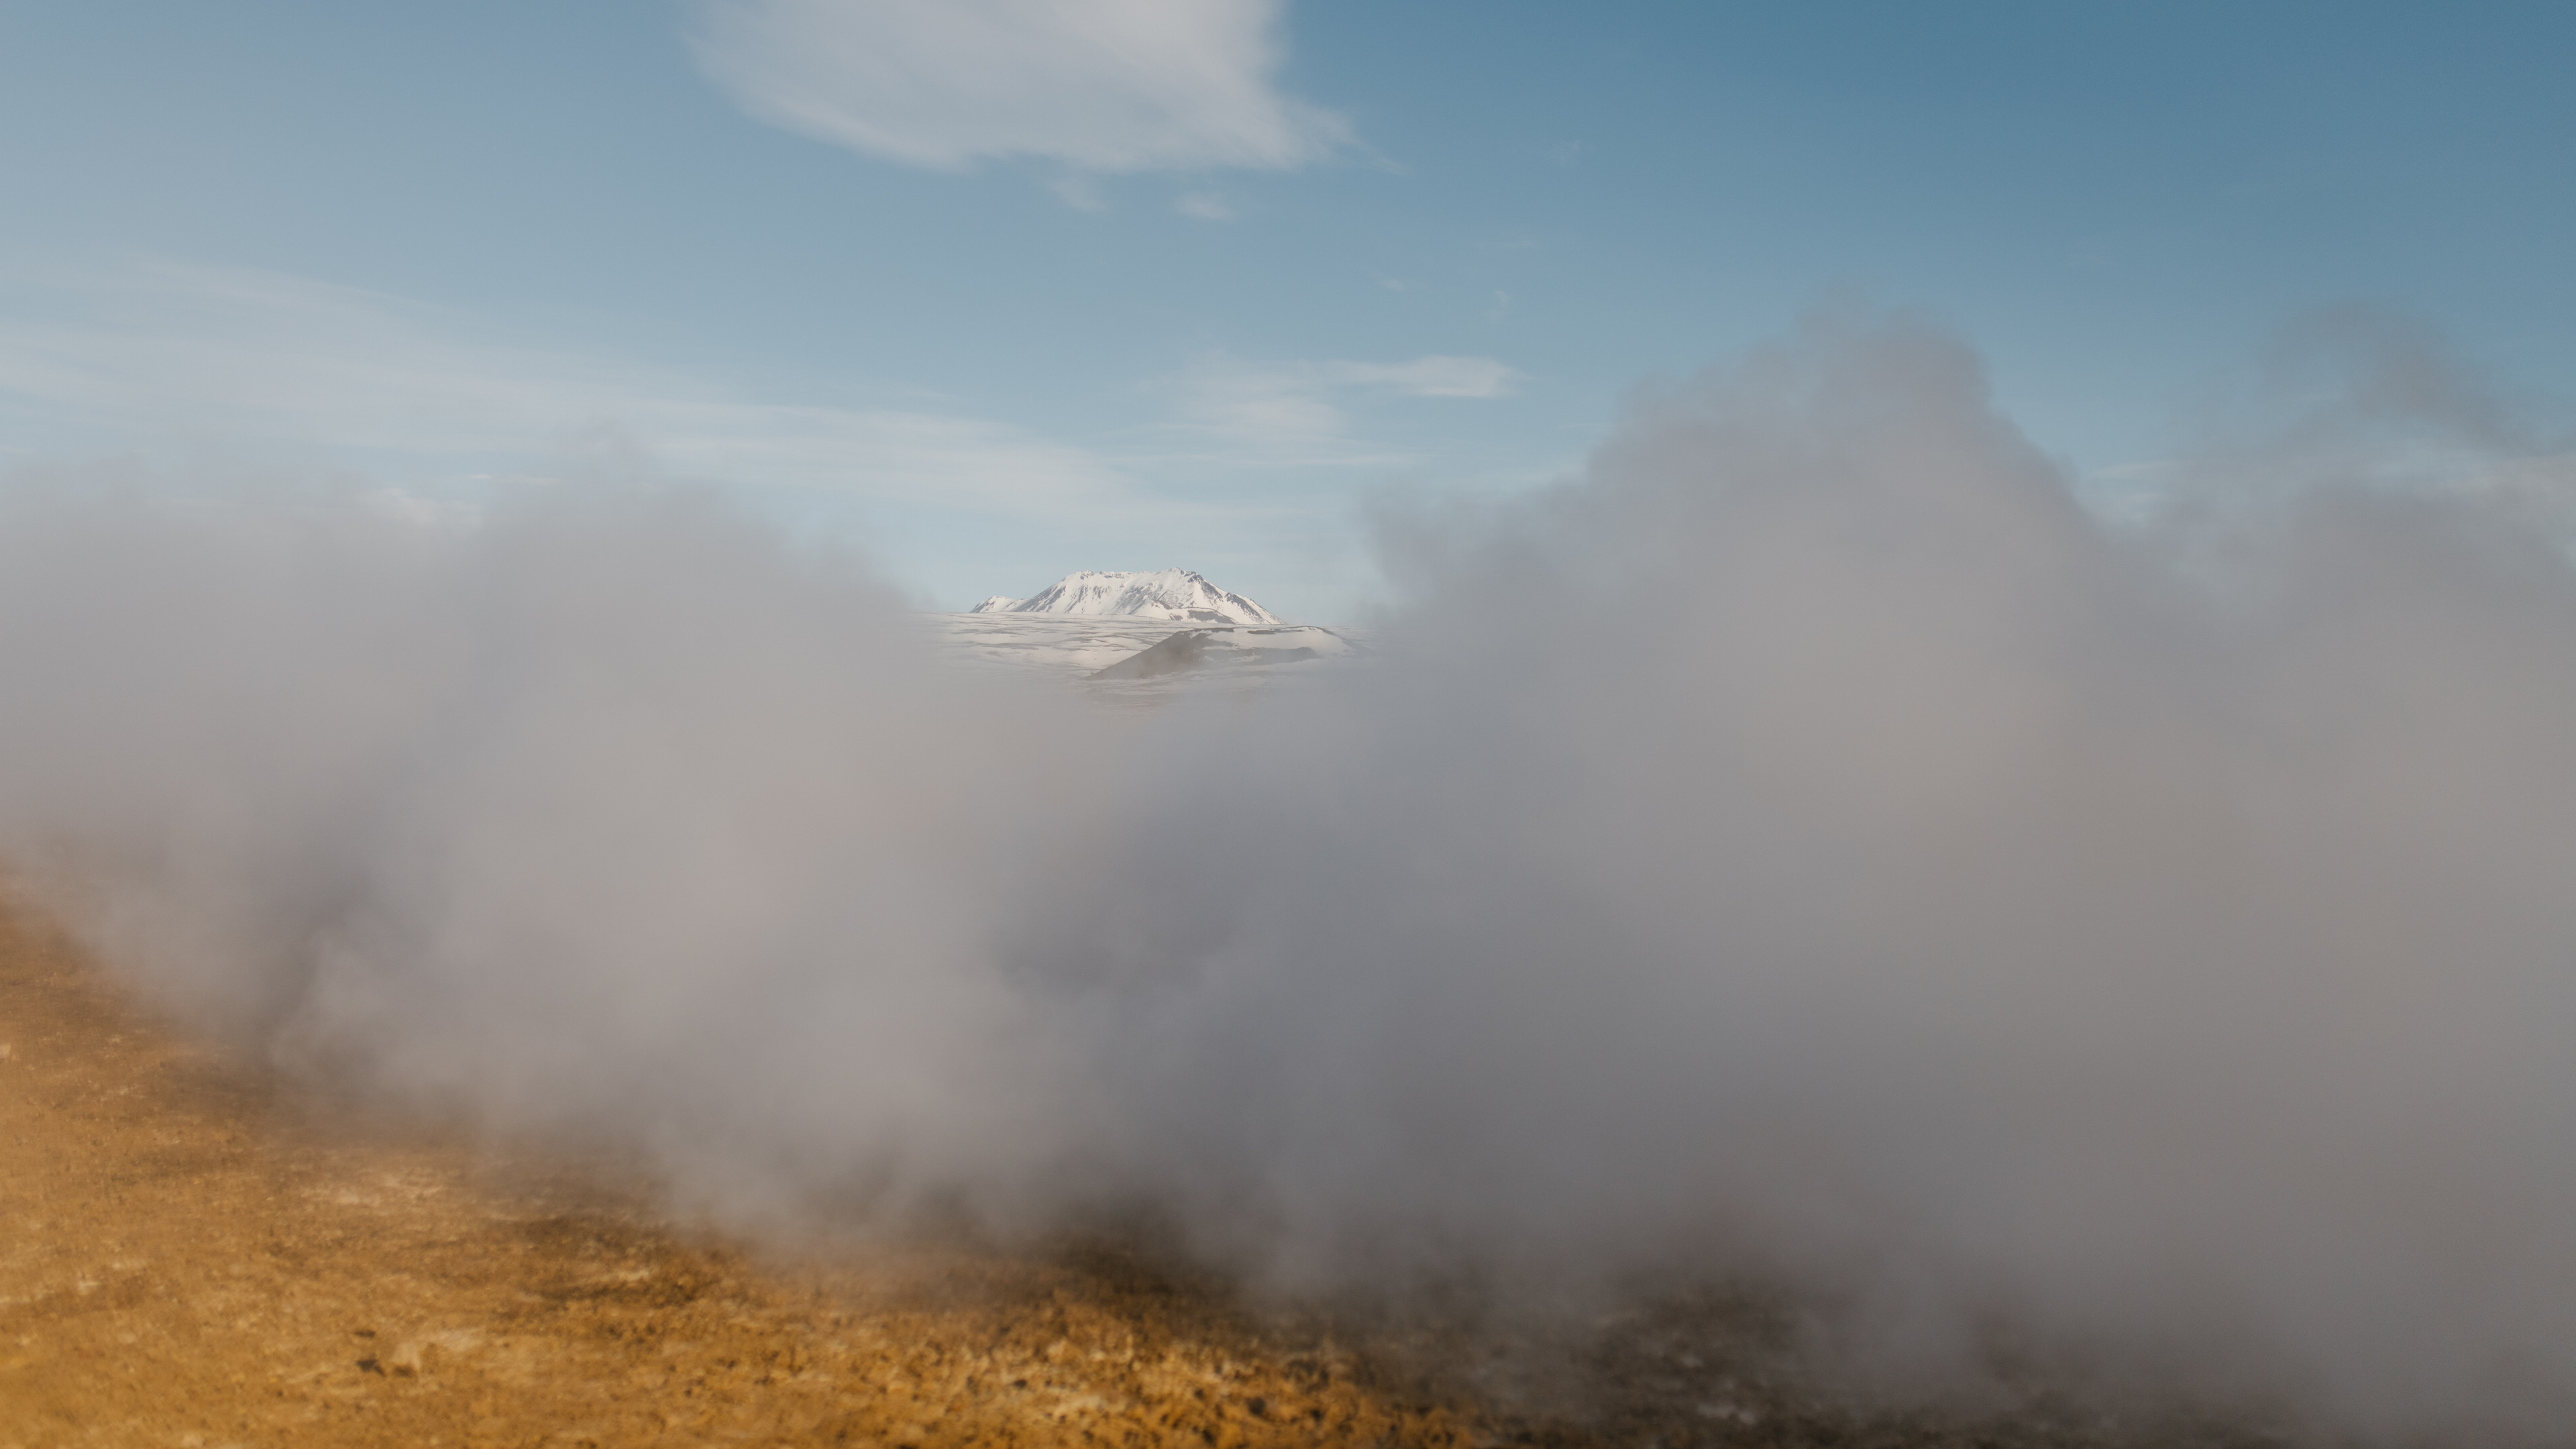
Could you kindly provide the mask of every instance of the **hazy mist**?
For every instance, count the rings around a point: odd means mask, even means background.
[[[0,504],[0,845],[42,899],[186,1017],[350,1091],[651,1155],[681,1202],[746,1226],[964,1208],[1007,1230],[1133,1207],[1170,1219],[1209,1260],[1292,1290],[1454,1271],[1573,1284],[1660,1273],[1743,1274],[1831,1306],[1858,1361],[1930,1383],[1973,1372],[1978,1336],[2001,1324],[2071,1358],[2290,1396],[2340,1426],[2376,1433],[2576,1433],[2576,578],[2560,535],[2570,470],[2477,460],[2533,450],[2478,389],[2414,341],[2347,317],[2291,340],[2274,397],[2174,469],[2146,520],[2107,525],[1991,405],[1974,355],[1935,328],[1846,320],[1640,400],[1582,476],[1534,499],[1389,521],[1388,561],[1407,592],[1377,624],[1378,665],[1296,687],[1122,714],[1056,685],[953,671],[858,562],[798,548],[702,497],[603,488],[538,491],[470,527],[426,525],[350,490],[176,494],[93,471],[21,474]]]

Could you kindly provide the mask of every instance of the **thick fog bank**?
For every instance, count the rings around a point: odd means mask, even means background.
[[[2106,528],[1990,406],[1972,356],[1901,323],[1809,337],[1643,402],[1583,478],[1533,502],[1417,527],[1396,544],[1420,593],[1382,622],[1379,666],[1318,687],[1123,718],[1058,689],[951,673],[866,579],[695,502],[575,494],[439,533],[331,499],[168,506],[21,486],[0,523],[0,828],[11,852],[119,963],[194,1012],[334,1081],[653,1152],[686,1199],[753,1219],[960,1203],[1007,1227],[1120,1204],[1168,1215],[1200,1251],[1276,1282],[1322,1285],[1450,1270],[1573,1281],[1679,1270],[1749,1274],[1835,1306],[1858,1352],[1939,1380],[1996,1327],[2069,1357],[2288,1395],[2341,1426],[2389,1435],[2576,1433],[2576,586],[2542,486],[2404,489],[2364,465],[2244,470],[2153,526]]]

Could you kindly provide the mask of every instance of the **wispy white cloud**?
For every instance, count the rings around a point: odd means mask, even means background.
[[[1083,173],[1067,173],[1047,182],[1047,189],[1064,203],[1080,211],[1096,213],[1107,210],[1108,200],[1099,180],[1094,176]]]
[[[1203,358],[1181,374],[1158,385],[1173,403],[1174,428],[1242,451],[1312,461],[1325,456],[1337,461],[1352,448],[1347,417],[1331,396],[1333,391],[1311,367],[1250,363],[1228,358]]]
[[[1160,380],[1155,387],[1168,398],[1175,418],[1159,431],[1188,438],[1217,456],[1261,464],[1292,463],[1305,466],[1383,466],[1411,462],[1410,456],[1360,433],[1352,424],[1351,406],[1369,398],[1488,399],[1507,395],[1523,377],[1517,370],[1491,358],[1431,355],[1393,364],[1350,361],[1258,362],[1220,356],[1203,357],[1178,376]]]
[[[1222,194],[1211,191],[1196,191],[1183,194],[1174,203],[1175,210],[1182,214],[1196,219],[1215,222],[1224,222],[1237,219],[1238,213]]]
[[[771,124],[904,164],[955,171],[989,159],[1034,156],[1093,173],[1220,168],[1289,169],[1319,160],[1352,140],[1345,118],[1285,95],[1274,83],[1283,55],[1277,36],[1284,0],[706,0],[694,45],[701,69],[751,114]]]
[[[1060,567],[1068,543],[1136,550],[1290,580],[1337,574],[1354,554],[1352,488],[1442,458],[1445,472],[1466,468],[1437,418],[1464,400],[1502,396],[1520,376],[1495,359],[1433,355],[1398,361],[1247,361],[1215,355],[1142,386],[1136,412],[1074,439],[1014,424],[983,405],[891,385],[863,387],[842,379],[755,390],[724,377],[501,329],[479,316],[356,288],[249,270],[155,263],[69,275],[0,271],[0,464],[124,452],[171,463],[174,483],[285,469],[363,478],[421,517],[470,517],[503,491],[581,472],[698,482],[743,490],[783,516],[855,525],[951,603],[995,591],[994,569]]]
[[[1408,362],[1393,364],[1336,362],[1323,365],[1326,377],[1349,385],[1379,388],[1408,396],[1446,398],[1492,398],[1506,395],[1516,388],[1524,374],[1494,359],[1474,356],[1427,355]]]
[[[469,319],[382,294],[274,274],[164,265],[56,282],[54,318],[0,312],[0,407],[61,439],[122,444],[156,435],[321,451],[394,479],[426,483],[529,474],[572,441],[607,429],[636,440],[666,473],[750,486],[825,489],[865,499],[1044,516],[1117,507],[1132,481],[1095,453],[1011,425],[907,399],[895,405],[844,406],[748,397],[712,378],[605,356],[491,337]]]

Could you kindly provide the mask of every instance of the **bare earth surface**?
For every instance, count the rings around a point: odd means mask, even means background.
[[[155,1029],[102,987],[68,947],[20,914],[0,919],[0,1446],[111,1445],[1202,1444],[1467,1443],[1476,1427],[1451,1406],[1392,1396],[1322,1342],[1279,1344],[1216,1300],[1097,1251],[1027,1259],[961,1249],[882,1251],[860,1265],[763,1265],[732,1248],[671,1231],[572,1180],[503,1171],[457,1147],[352,1136],[289,1107],[259,1073],[223,1063]]]
[[[0,1446],[687,1445],[701,1444],[1038,1445],[1751,1445],[1905,1449],[2278,1443],[2271,1437],[2030,1387],[1939,1410],[1871,1407],[1821,1385],[1785,1350],[1776,1320],[1722,1298],[1684,1296],[1598,1318],[1554,1344],[1388,1317],[1291,1320],[1245,1312],[1217,1285],[1096,1242],[1019,1252],[915,1244],[777,1261],[672,1226],[582,1171],[501,1160],[414,1131],[332,1120],[261,1071],[220,1059],[151,1023],[29,912],[0,909]]]

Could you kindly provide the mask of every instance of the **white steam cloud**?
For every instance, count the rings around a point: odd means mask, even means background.
[[[563,494],[443,535],[325,497],[172,506],[24,483],[0,527],[0,838],[115,961],[202,1015],[352,1084],[652,1152],[688,1199],[751,1217],[961,1204],[1006,1224],[1140,1205],[1246,1271],[1320,1284],[1395,1270],[1742,1273],[1845,1306],[1872,1342],[1938,1369],[1997,1321],[2069,1354],[2292,1393],[2338,1426],[2392,1436],[2576,1431],[2576,573],[2516,490],[2305,486],[2175,508],[2159,527],[2107,530],[1988,403],[1975,359],[1941,335],[1898,323],[1821,332],[1644,402],[1583,478],[1536,502],[1410,531],[1396,546],[1422,592],[1384,622],[1385,667],[1325,687],[1119,718],[1043,687],[952,676],[856,568],[804,555],[698,501]]]

